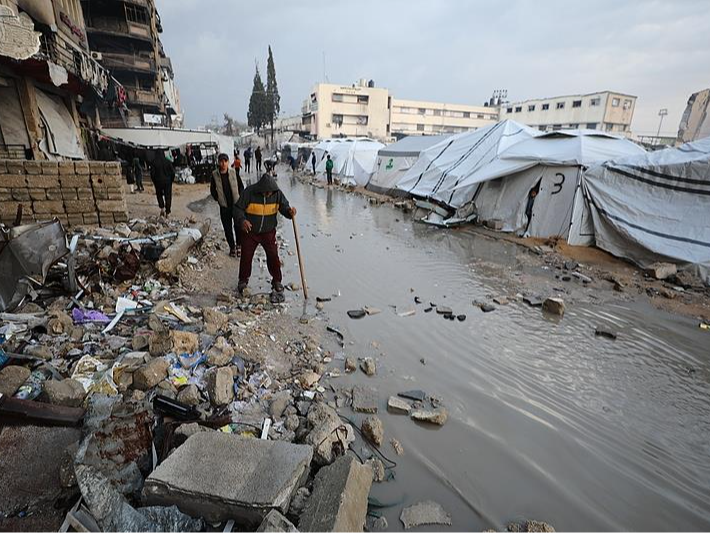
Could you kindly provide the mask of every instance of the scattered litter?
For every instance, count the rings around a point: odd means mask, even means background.
[[[348,316],[353,319],[359,319],[364,317],[368,313],[363,309],[357,309],[355,310],[351,310],[347,311]]]

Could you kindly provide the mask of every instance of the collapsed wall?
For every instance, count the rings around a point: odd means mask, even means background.
[[[26,223],[57,218],[65,225],[110,225],[128,220],[120,163],[114,162],[86,161],[46,161],[0,160],[0,222],[10,225],[15,219],[19,205],[23,205],[22,222]]]

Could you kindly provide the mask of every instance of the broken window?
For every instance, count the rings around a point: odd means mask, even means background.
[[[126,20],[130,22],[135,23],[146,25],[149,25],[149,16],[147,11],[144,7],[127,4],[124,5],[125,8]]]
[[[565,102],[557,102],[556,105],[556,109],[564,109],[565,105]]]

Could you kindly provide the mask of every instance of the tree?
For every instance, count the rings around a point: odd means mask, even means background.
[[[237,123],[228,113],[224,113],[224,124],[222,127],[222,131],[225,135],[232,136],[236,135],[238,132],[238,128]]]
[[[270,123],[271,133],[271,140],[272,146],[274,141],[274,122],[280,111],[280,98],[277,85],[275,68],[272,51],[269,44],[268,51],[267,74],[266,99],[266,122]]]
[[[256,66],[252,92],[249,103],[249,107],[247,116],[248,120],[248,125],[254,128],[257,134],[267,121],[266,110],[266,93],[259,71],[258,66]]]

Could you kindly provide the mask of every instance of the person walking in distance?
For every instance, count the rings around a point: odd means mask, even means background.
[[[250,145],[244,152],[244,165],[245,173],[249,173],[250,171],[250,166],[252,155],[252,151]]]
[[[262,170],[262,154],[261,149],[258,145],[254,153],[255,160],[256,166],[256,171],[258,175]]]
[[[172,186],[175,176],[175,172],[172,163],[167,160],[162,150],[156,150],[154,153],[154,160],[151,169],[151,179],[155,187],[158,204],[160,208],[160,216],[168,217],[171,213],[172,195]]]
[[[327,155],[327,159],[325,167],[326,170],[327,180],[328,185],[332,185],[333,183],[332,173],[334,165],[334,163],[330,155]]]
[[[210,188],[211,195],[219,204],[220,217],[223,227],[225,233],[225,237],[229,247],[229,255],[232,257],[237,257],[240,244],[240,233],[239,226],[235,217],[235,204],[244,190],[244,186],[242,181],[235,168],[229,168],[229,156],[223,153],[218,156],[218,169],[214,171],[211,177]]]
[[[235,170],[238,177],[240,177],[240,173],[242,165],[241,159],[239,154],[239,150],[235,150],[234,155],[234,160],[232,166]]]
[[[139,157],[134,157],[132,163],[136,185],[136,189],[139,193],[144,191],[143,182],[143,171],[141,163]]]
[[[278,247],[276,239],[277,213],[291,220],[296,214],[296,209],[290,205],[286,197],[279,188],[275,179],[270,173],[264,173],[258,182],[247,187],[237,202],[235,211],[237,220],[242,231],[242,246],[239,273],[238,291],[241,296],[247,287],[251,274],[253,255],[260,244],[266,252],[268,270],[272,278],[272,291],[270,299],[272,303],[279,303],[284,301],[284,289],[282,281],[281,263],[278,254]]]
[[[314,176],[315,176],[316,172],[316,158],[315,151],[313,151],[311,157],[311,163]]]

